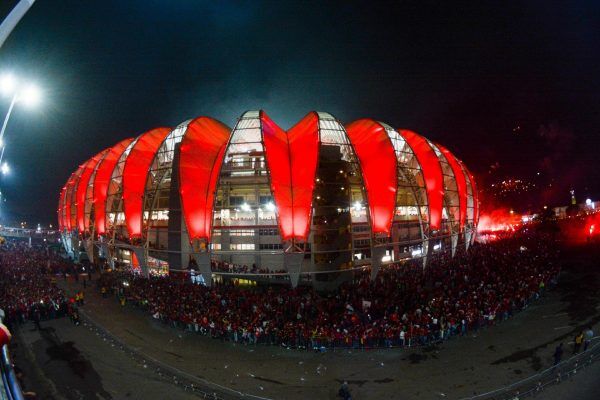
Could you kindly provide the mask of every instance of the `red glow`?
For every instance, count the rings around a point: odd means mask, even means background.
[[[93,197],[95,221],[95,233],[102,236],[106,231],[106,203],[108,188],[112,173],[120,157],[125,150],[134,139],[130,137],[120,142],[108,150],[104,157],[100,162],[96,171],[93,184]]]
[[[76,211],[78,228],[80,233],[84,232],[86,226],[85,219],[85,202],[89,181],[97,165],[106,152],[108,150],[104,150],[96,155],[85,163],[76,191]]]
[[[446,158],[453,172],[457,185],[458,192],[459,196],[459,223],[460,231],[462,232],[464,228],[466,218],[467,210],[467,188],[465,176],[462,168],[458,161],[452,153],[442,146],[438,144],[436,144],[439,149]]]
[[[58,214],[58,218],[59,230],[62,231],[65,227],[64,214],[63,216],[64,206],[65,196],[66,190],[66,186],[64,186],[61,191],[60,194],[58,208],[57,210]]]
[[[478,226],[480,218],[479,197],[476,184],[474,177],[463,163],[463,167],[467,173],[472,190],[473,200],[473,216],[474,226]]]
[[[123,180],[122,184],[123,190],[123,205],[126,225],[130,238],[137,238],[141,237],[142,231],[142,216],[143,200],[146,184],[148,172],[154,158],[160,146],[172,129],[160,126],[141,135],[136,141],[127,157],[123,171]]]
[[[78,168],[71,176],[67,183],[67,187],[65,197],[65,214],[67,229],[70,231],[76,228],[77,223],[76,218],[76,193],[79,180],[85,164],[81,164]]]
[[[442,169],[438,157],[425,138],[409,130],[399,130],[400,135],[404,138],[413,151],[421,167],[426,188],[428,201],[429,215],[429,225],[432,230],[439,230],[441,225],[444,190]]]
[[[590,240],[591,239],[595,239],[598,235],[600,231],[596,228],[600,222],[600,213],[595,213],[593,214],[585,216],[585,232],[587,235],[586,239]],[[575,225],[575,223],[572,224]],[[573,235],[576,236],[576,234]]]
[[[294,238],[305,241],[309,233],[312,198],[314,189],[318,155],[318,115],[314,112],[309,113],[299,122],[286,132],[274,123],[265,113],[261,112],[261,124],[265,149],[265,155],[270,173],[271,189],[274,197],[282,239],[287,240]]]
[[[581,214],[577,216],[571,216],[558,220],[562,234],[565,240],[574,244],[590,243],[592,242],[597,244],[600,237],[600,212],[595,212],[590,214]]]
[[[190,241],[203,238],[210,241],[212,222],[213,206],[216,188],[226,146],[229,138],[230,128],[218,121],[207,117],[199,117],[190,122],[180,145],[180,160],[179,167],[181,203]]]
[[[62,215],[63,213],[63,222],[65,227],[69,232],[71,229],[71,223],[69,215],[70,205],[70,199],[73,187],[74,178],[76,173],[72,173],[67,182],[65,186],[65,192],[64,197]]]
[[[346,130],[359,160],[367,195],[373,233],[384,233],[389,235],[396,205],[396,195],[398,183],[396,153],[384,127],[380,124],[370,119],[361,119],[347,125]]]
[[[132,250],[131,255],[131,264],[132,270],[139,273],[140,271],[141,273],[141,267],[137,255]]]
[[[490,232],[513,231],[521,225],[522,221],[520,215],[516,213],[511,213],[506,209],[498,209],[488,213],[482,214],[479,219],[478,232]]]

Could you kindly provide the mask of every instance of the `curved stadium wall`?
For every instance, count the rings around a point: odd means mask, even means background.
[[[300,274],[310,274],[318,281],[334,281],[342,272],[372,264],[373,277],[382,264],[422,257],[424,264],[434,254],[468,247],[474,239],[478,217],[478,196],[474,178],[463,163],[444,147],[408,130],[397,130],[382,122],[364,118],[344,126],[327,112],[311,112],[289,130],[283,130],[262,111],[248,111],[239,118],[233,130],[217,120],[201,117],[186,121],[174,128],[156,128],[100,152],[79,166],[59,193],[58,220],[65,249],[74,257],[85,253],[91,260],[98,258],[125,263],[144,272],[195,269],[211,284],[211,263],[253,266],[264,271],[286,270],[295,286]]]

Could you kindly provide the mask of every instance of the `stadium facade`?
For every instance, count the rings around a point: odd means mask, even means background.
[[[479,209],[476,183],[465,165],[444,147],[408,130],[397,130],[384,123],[365,118],[345,125],[326,112],[311,112],[289,130],[283,130],[262,111],[247,111],[239,118],[233,130],[217,120],[201,117],[186,121],[173,129],[161,127],[122,141],[100,152],[79,166],[63,187],[59,198],[58,219],[63,244],[69,254],[127,264],[145,273],[193,269],[208,283],[220,274],[211,270],[211,261],[287,272],[293,285],[297,285],[301,276],[310,276],[313,282],[330,282],[356,268],[370,264],[373,278],[382,264],[420,257],[425,264],[433,254],[450,251],[453,255],[460,246],[469,247],[475,236]]]

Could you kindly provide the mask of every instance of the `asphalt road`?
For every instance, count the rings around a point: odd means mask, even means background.
[[[35,391],[41,399],[55,400],[66,399],[70,400],[97,399],[107,400],[114,399],[199,399],[199,397],[183,390],[168,377],[159,375],[145,364],[136,361],[87,326],[75,326],[67,318],[42,322],[42,330],[36,330],[31,322],[19,328],[16,347],[13,351],[18,365],[23,369],[26,376],[26,389]]]

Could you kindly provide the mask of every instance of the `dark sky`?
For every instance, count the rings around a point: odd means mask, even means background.
[[[44,90],[44,101],[37,110],[16,109],[8,128],[6,158],[13,169],[0,183],[7,200],[2,211],[32,224],[54,222],[58,191],[80,163],[119,140],[160,125],[173,126],[189,118],[201,115],[216,117],[231,127],[244,110],[262,108],[283,127],[290,127],[310,110],[328,111],[345,123],[364,116],[384,121],[398,128],[410,128],[447,146],[473,170],[483,186],[506,176],[538,181],[540,201],[566,205],[570,186],[581,196],[600,198],[600,164],[596,155],[600,149],[600,1],[569,1],[560,6],[548,1],[474,2],[468,7],[438,5],[443,2],[342,3],[262,1],[242,2],[130,0],[124,1],[38,0],[0,50],[0,71],[12,71],[37,82]],[[0,15],[4,16],[15,1],[1,1]],[[8,106],[8,99],[0,99],[2,116]],[[500,164],[490,175],[490,164]]]

